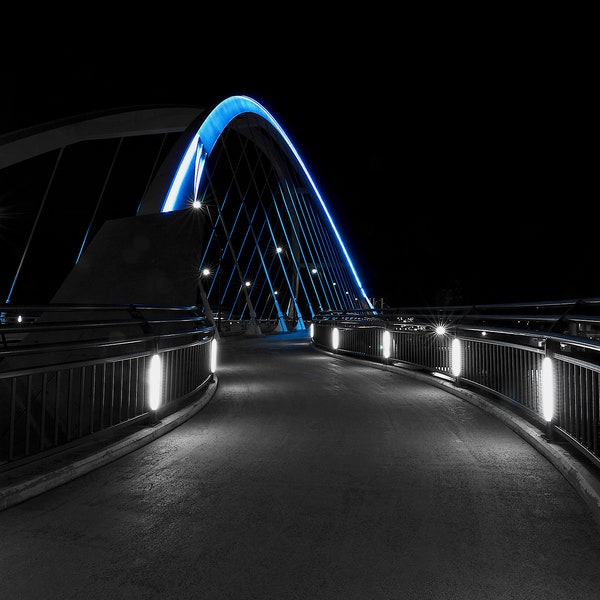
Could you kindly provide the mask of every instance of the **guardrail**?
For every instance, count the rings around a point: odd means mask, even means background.
[[[6,469],[42,457],[93,436],[138,422],[153,422],[201,394],[212,380],[216,365],[216,344],[214,327],[201,315],[196,307],[180,307],[129,305],[91,305],[7,306],[0,313],[0,469]]]
[[[458,386],[473,386],[490,393],[517,408],[551,440],[558,435],[600,468],[600,298],[538,303],[445,307],[412,307],[397,309],[322,312],[315,317],[311,326],[313,344],[330,350],[400,367],[418,368],[451,380]]]

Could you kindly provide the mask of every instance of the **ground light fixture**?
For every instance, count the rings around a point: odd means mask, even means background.
[[[452,339],[451,348],[451,371],[453,376],[457,378],[460,377],[462,370],[462,350],[461,343],[459,339],[456,337]]]
[[[314,323],[311,323],[309,329],[309,334],[312,340],[314,337],[314,333],[315,329],[314,327]]]
[[[334,350],[337,350],[339,346],[339,329],[337,328],[333,328],[332,333],[332,346]]]
[[[210,366],[210,370],[212,374],[216,373],[217,367],[217,350],[218,352],[217,344],[217,340],[213,339],[211,342]]]
[[[151,411],[155,411],[160,407],[162,387],[162,370],[161,359],[158,353],[155,353],[151,358],[148,376],[149,406]]]
[[[383,352],[383,356],[386,360],[390,357],[391,351],[391,335],[389,330],[385,330],[383,333],[382,348]]]
[[[547,423],[550,423],[554,415],[554,386],[553,367],[552,360],[547,356],[543,358],[542,367],[542,408],[543,416]]]

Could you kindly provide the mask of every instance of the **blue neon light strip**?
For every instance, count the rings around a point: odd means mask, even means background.
[[[273,126],[286,143],[304,172],[326,215],[349,265],[362,295],[372,309],[371,304],[333,220],[307,169],[291,141],[276,121],[265,108],[251,98],[244,96],[232,96],[219,104],[208,116],[204,121],[188,147],[179,166],[168,193],[161,212],[168,212],[184,208],[183,201],[179,197],[182,183],[200,146],[200,152],[204,158],[209,156],[219,137],[231,120],[243,113],[253,113],[263,118]]]
[[[179,208],[175,206],[178,198],[182,183],[197,152],[199,139],[199,133],[197,133],[188,147],[180,164],[174,179],[173,180],[165,201],[161,210],[161,212],[170,212]]]

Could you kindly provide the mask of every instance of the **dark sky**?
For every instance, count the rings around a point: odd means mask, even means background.
[[[396,23],[385,34],[372,25],[337,33],[338,39],[308,25],[293,32],[264,27],[262,34],[229,24],[210,36],[143,31],[134,40],[124,27],[106,31],[32,40],[29,52],[5,64],[0,133],[52,119],[103,108],[163,103],[211,106],[233,94],[248,94],[273,114],[299,150],[345,239],[367,292],[394,306],[538,301],[600,296],[592,215],[599,196],[591,154],[585,144],[595,126],[591,80],[584,59],[551,33],[534,36],[528,27],[443,29],[443,20],[434,27],[427,21]]]

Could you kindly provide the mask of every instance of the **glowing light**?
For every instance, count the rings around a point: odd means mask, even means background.
[[[337,350],[339,346],[339,332],[338,328],[333,328],[332,333],[332,346],[334,350]]]
[[[175,206],[182,183],[187,173],[193,158],[196,156],[199,139],[199,133],[196,133],[185,154],[180,164],[174,179],[173,180],[161,212],[170,212],[175,210]]]
[[[18,323],[22,323],[23,317],[22,319],[22,315],[18,315],[17,319]]]
[[[554,388],[553,365],[551,359],[548,357],[544,357],[542,364],[542,406],[544,419],[548,422],[551,421],[554,415]]]
[[[149,406],[151,410],[157,410],[159,407],[161,402],[162,382],[162,374],[161,359],[158,354],[154,354],[151,359],[150,364],[148,377],[149,395]]]
[[[451,345],[451,369],[453,377],[460,377],[462,370],[462,350],[460,340],[457,338],[453,338]]]
[[[280,246],[276,247],[276,251],[277,253],[281,253],[282,252],[282,248],[283,247]]]
[[[211,343],[210,365],[210,369],[211,373],[215,373],[217,369],[217,340],[213,339]]]
[[[311,271],[311,273],[315,274],[317,273],[317,269],[316,268],[312,268]]]
[[[309,334],[311,338],[314,338],[314,323],[311,323],[309,329]]]
[[[383,333],[383,357],[387,359],[388,358],[390,357],[391,351],[391,335],[389,330],[385,330]]]
[[[194,200],[192,203],[192,207],[195,209],[200,209],[201,207],[201,202],[198,200]]]
[[[246,281],[245,284],[246,287],[250,287],[251,286],[251,282],[250,281]]]
[[[443,325],[439,325],[435,327],[435,333],[438,335],[445,335],[446,333],[446,327]]]
[[[209,268],[205,268],[202,270],[202,274],[205,276],[211,275],[210,274],[210,270]]]

